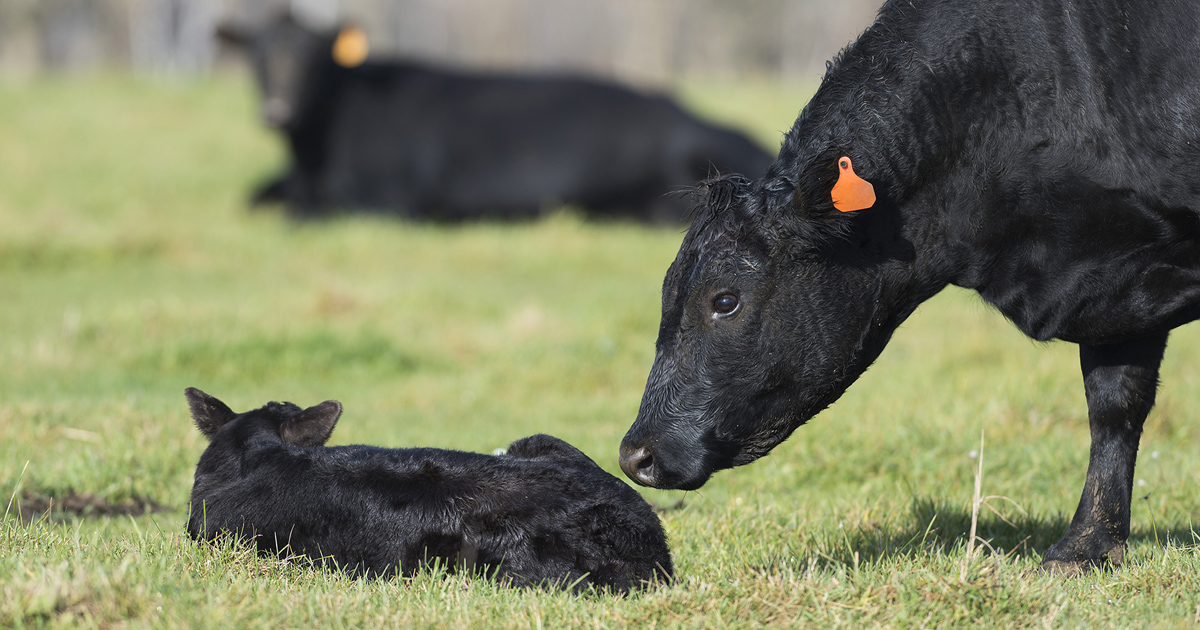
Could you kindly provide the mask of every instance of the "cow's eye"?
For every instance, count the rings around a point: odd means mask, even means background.
[[[724,315],[729,314],[736,310],[739,304],[738,298],[731,294],[723,294],[715,299],[713,303],[713,309],[715,313]]]

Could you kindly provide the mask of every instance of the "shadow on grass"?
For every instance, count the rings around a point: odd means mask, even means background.
[[[866,522],[815,541],[819,549],[813,562],[818,567],[852,566],[878,563],[888,558],[943,554],[965,546],[970,533],[971,513],[964,506],[917,496],[913,501],[908,518],[895,523]],[[981,510],[977,527],[977,536],[998,553],[1013,558],[1031,557],[1039,561],[1046,550],[1066,533],[1070,520],[1067,514],[1047,516],[1023,514],[1012,508],[998,510],[1003,517],[986,509]],[[1146,542],[1163,546],[1169,543],[1179,546],[1200,547],[1200,534],[1191,523],[1140,524],[1132,529],[1129,541],[1133,543]]]

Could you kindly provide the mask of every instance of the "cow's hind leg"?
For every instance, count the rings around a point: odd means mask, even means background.
[[[1066,535],[1048,550],[1043,561],[1043,568],[1069,574],[1091,567],[1120,565],[1123,561],[1130,525],[1130,509],[1134,469],[1139,441],[1144,421],[1155,402],[1159,368],[1167,338],[1165,334],[1127,342],[1097,346],[1080,345],[1080,354],[1089,414],[1091,445],[1088,471],[1080,502]]]

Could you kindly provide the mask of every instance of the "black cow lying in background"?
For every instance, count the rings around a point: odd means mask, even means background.
[[[409,575],[437,560],[450,570],[466,570],[522,585],[590,586],[621,592],[672,577],[673,569],[666,538],[657,516],[635,490],[604,471],[580,451],[553,436],[537,435],[516,441],[500,456],[426,448],[388,449],[359,445],[324,448],[343,407],[331,400],[304,410],[290,403],[274,403],[237,415],[218,399],[190,387],[185,391],[196,426],[211,442],[197,465],[187,532],[195,539],[212,540],[224,531],[253,541],[262,555],[303,554],[320,563],[331,563],[351,574],[373,576]]]
[[[520,76],[449,71],[410,63],[365,61],[365,41],[360,30],[349,28],[336,33],[315,33],[286,16],[262,28],[250,30],[225,26],[218,31],[221,39],[246,49],[263,93],[265,122],[287,134],[293,163],[289,172],[257,193],[255,202],[283,201],[297,215],[311,214],[332,207],[396,210],[408,216],[447,219],[532,216],[555,203],[579,206],[594,216],[623,216],[659,222],[683,220],[693,203],[676,192],[718,172],[761,175],[772,159],[741,134],[696,120],[666,98],[643,95],[617,85],[579,78]]]

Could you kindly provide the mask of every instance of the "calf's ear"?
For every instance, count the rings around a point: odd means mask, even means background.
[[[544,434],[537,434],[513,442],[508,448],[506,454],[517,459],[546,459],[567,462],[584,466],[598,466],[595,462],[580,450],[561,439]]]
[[[236,415],[226,404],[196,388],[190,387],[185,390],[185,395],[188,401],[191,414],[198,429],[211,441],[221,427],[230,421]]]
[[[303,447],[319,446],[324,444],[330,436],[343,410],[341,403],[329,400],[304,410],[295,416],[283,422],[280,426],[280,437],[286,443]]]

